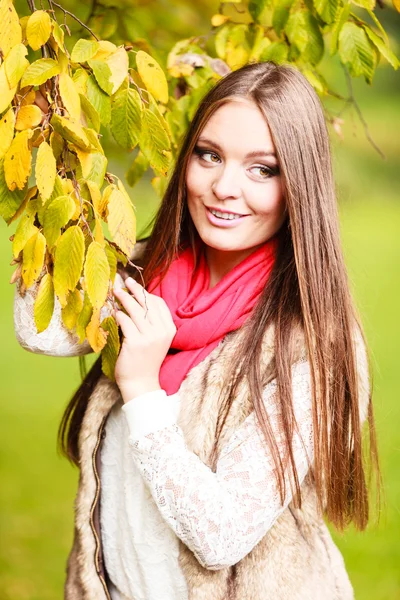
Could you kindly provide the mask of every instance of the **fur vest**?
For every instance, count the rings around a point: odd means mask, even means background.
[[[349,600],[355,597],[341,556],[318,509],[311,471],[302,483],[302,509],[297,508],[291,503],[252,551],[234,566],[216,571],[204,569],[189,549],[181,542],[179,561],[187,582],[190,600]],[[79,440],[81,461],[78,491],[75,504],[75,530],[73,546],[68,561],[64,600],[110,600],[106,573],[103,562],[99,521],[99,506],[101,490],[100,453],[106,419],[112,407],[120,398],[118,387],[103,376],[99,381],[90,399],[84,416]],[[189,372],[180,389],[180,410],[178,422],[183,431],[188,447],[199,456],[204,463],[210,464],[210,455],[214,444],[215,426],[219,410],[219,396],[225,370],[237,349],[241,331],[227,335],[208,357]],[[225,442],[251,411],[248,391],[244,383],[238,391],[222,433],[220,444]],[[358,363],[361,420],[365,419],[369,398],[368,367],[362,340],[358,336],[356,343]],[[264,336],[262,360],[267,371],[273,360],[273,332],[271,327]],[[299,336],[296,360],[304,357],[304,346]]]

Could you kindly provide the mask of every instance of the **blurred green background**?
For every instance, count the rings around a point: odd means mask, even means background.
[[[400,598],[400,411],[397,355],[400,330],[398,314],[400,285],[400,75],[383,64],[377,71],[372,88],[361,81],[354,82],[354,91],[372,137],[387,157],[384,161],[368,142],[354,111],[349,109],[344,112],[343,141],[332,131],[332,142],[340,211],[343,244],[353,291],[362,317],[372,354],[374,370],[374,402],[385,495],[379,525],[372,523],[363,534],[349,529],[344,535],[333,534],[344,556],[357,600],[394,600]],[[72,542],[74,497],[79,473],[56,453],[56,434],[63,410],[80,380],[78,358],[53,358],[26,353],[16,342],[13,326],[13,287],[8,282],[12,273],[10,236],[14,230],[0,221],[0,326],[2,341],[0,348],[1,382],[0,427],[0,600],[53,600],[62,598],[66,558]],[[144,230],[157,201],[149,181],[145,180],[129,192],[137,209],[139,232]],[[110,139],[107,144],[110,161],[109,170],[122,177],[132,158],[115,147]],[[343,74],[337,65],[325,59],[327,81],[339,91],[346,92]],[[217,9],[218,3],[205,2],[196,22],[188,21],[198,32],[207,31],[209,18]],[[387,11],[385,25],[393,38],[400,33],[400,18],[392,11]],[[178,39],[185,36],[181,18]],[[154,27],[154,22],[143,22],[143,29]],[[169,9],[169,3],[161,3],[164,11]],[[399,54],[399,45],[393,49]]]

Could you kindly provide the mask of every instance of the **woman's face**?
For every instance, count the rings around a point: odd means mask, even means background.
[[[254,250],[273,236],[280,228],[285,218],[285,203],[283,197],[281,179],[274,146],[268,125],[257,106],[252,102],[240,99],[239,101],[230,101],[215,112],[204,127],[189,162],[186,179],[188,208],[194,224],[201,239],[211,252],[233,253],[242,260]]]

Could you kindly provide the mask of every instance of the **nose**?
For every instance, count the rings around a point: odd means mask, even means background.
[[[241,195],[241,189],[239,183],[239,170],[236,166],[232,165],[230,166],[225,166],[217,171],[219,171],[214,180],[211,186],[211,189],[216,197],[220,200],[223,200],[231,198],[239,198]]]

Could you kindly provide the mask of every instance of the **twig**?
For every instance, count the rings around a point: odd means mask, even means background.
[[[82,21],[75,15],[69,11],[64,8],[59,4],[53,0],[52,0],[52,4],[61,10],[64,14],[64,20],[66,17],[66,15],[68,15],[76,21],[93,36],[98,42],[100,38]],[[69,30],[68,29],[65,21],[65,26],[67,30]],[[27,0],[30,1],[32,0]]]
[[[365,135],[372,146],[385,161],[386,156],[373,140],[369,132],[368,126],[363,116],[360,108],[355,98],[353,90],[352,81],[349,73],[346,67],[343,66],[346,78],[347,85],[349,93],[349,97],[348,102],[352,103],[361,122],[364,128]]]

